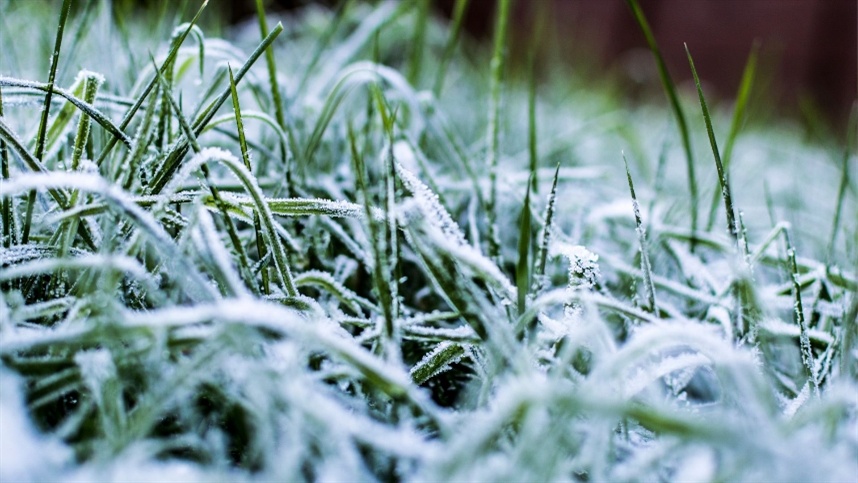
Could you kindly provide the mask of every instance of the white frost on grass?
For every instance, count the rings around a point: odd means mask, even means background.
[[[38,483],[55,479],[64,466],[72,462],[72,451],[59,441],[41,434],[35,429],[27,416],[28,412],[25,405],[21,379],[0,366],[0,482],[19,483]]]
[[[555,253],[562,255],[569,260],[569,265],[568,272],[570,288],[593,289],[601,276],[601,272],[598,264],[599,256],[592,252],[584,246],[576,245],[572,245],[560,242],[555,242],[551,248]]]

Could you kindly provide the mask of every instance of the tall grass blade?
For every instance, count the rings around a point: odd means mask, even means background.
[[[426,38],[426,32],[429,21],[430,7],[430,0],[416,0],[416,9],[414,23],[414,32],[411,44],[411,48],[407,78],[409,82],[413,86],[417,88],[421,77]]]
[[[3,247],[8,248],[13,245],[17,244],[17,237],[12,210],[12,200],[9,198],[3,198],[2,203],[2,220],[3,224],[2,231],[2,243]],[[0,136],[0,179],[7,180],[10,178],[9,159],[5,138],[6,137]],[[2,88],[0,88],[0,118],[3,118],[3,103]]]
[[[511,0],[499,0],[494,35],[492,61],[491,59],[490,106],[488,128],[487,155],[489,174],[489,194],[486,206],[488,226],[488,251],[489,257],[500,263],[500,242],[497,223],[497,175],[500,152],[500,131],[501,99],[506,52],[507,33]]]
[[[543,226],[541,231],[540,242],[534,262],[533,276],[535,287],[533,292],[538,293],[548,281],[545,278],[545,273],[546,265],[551,243],[557,193],[557,186],[560,169],[560,164],[558,161],[552,181],[552,186],[548,196]]]
[[[523,206],[521,211],[519,224],[518,253],[518,259],[516,267],[516,283],[518,299],[518,314],[521,315],[526,309],[527,298],[531,287],[532,250],[531,247],[532,229],[531,212],[531,196],[530,187],[536,174],[535,171],[531,171],[526,188],[526,192]]]
[[[235,81],[231,67],[229,69],[229,76],[232,100],[236,125],[239,137],[239,144],[245,166],[249,172],[252,172],[249,153],[247,145],[239,100]],[[260,260],[266,257],[268,251],[261,233],[259,214],[254,211],[253,224],[255,233],[258,256]],[[269,276],[267,267],[263,266],[261,273],[264,294],[270,294]],[[261,0],[256,4],[261,10]],[[272,88],[276,88],[275,84]],[[279,94],[277,97],[279,102]]]
[[[658,314],[655,295],[655,289],[653,284],[651,267],[648,253],[645,228],[643,226],[638,202],[628,164],[625,155],[623,154],[624,164],[633,205],[637,233],[641,258],[641,271],[643,275],[645,287],[647,303],[647,310],[655,314]]]
[[[538,47],[538,42],[534,40],[531,47],[529,55],[529,79],[528,102],[528,140],[529,170],[531,174],[530,182],[528,186],[534,193],[538,193],[538,181],[535,175],[538,164],[538,148],[536,110],[537,93],[535,65],[536,54]],[[534,39],[538,38],[538,28],[534,34]]]
[[[840,220],[842,215],[843,205],[849,183],[849,159],[854,153],[856,137],[856,131],[858,131],[858,102],[853,104],[847,128],[847,136],[842,161],[841,176],[832,226],[827,252],[827,262],[831,263],[833,260],[836,243],[840,226]]]
[[[35,157],[37,159],[42,160],[45,148],[45,141],[48,125],[53,91],[62,44],[63,34],[71,5],[71,0],[64,0],[61,9],[53,52],[51,59],[50,70],[47,84],[48,88],[44,101],[41,117],[36,140]],[[35,202],[36,202],[36,195],[35,191],[31,191],[28,195],[26,211],[23,227],[22,239],[22,243],[26,245],[29,241]]]
[[[690,198],[691,224],[692,237],[690,243],[691,249],[693,253],[696,243],[696,235],[698,224],[698,211],[699,197],[690,134],[685,115],[680,103],[675,86],[648,22],[637,0],[626,0],[627,4],[631,9],[636,21],[642,32],[649,47],[652,52],[656,62],[661,82],[669,101],[670,106],[676,120],[685,153],[688,179],[688,186]]]
[[[286,130],[286,124],[280,88],[277,79],[277,68],[275,59],[273,46],[269,46],[265,51],[265,56],[268,73],[269,88],[271,92],[272,103],[274,104],[275,118],[280,128]],[[256,0],[257,17],[258,17],[260,31],[263,39],[268,36],[269,32],[268,26],[264,9],[264,0]],[[239,116],[238,111],[236,108],[236,115]],[[232,79],[232,72],[230,74]]]
[[[752,90],[754,82],[758,61],[759,43],[755,42],[750,53],[744,69],[738,93],[736,99],[730,128],[723,151],[723,165],[725,173],[729,175],[733,149],[740,130],[745,119],[745,114]],[[707,221],[706,230],[711,232],[714,222],[719,192],[714,190]]]
[[[790,275],[792,285],[793,305],[793,314],[795,323],[799,328],[800,333],[799,337],[801,357],[808,383],[812,386],[817,397],[819,396],[819,384],[816,373],[813,353],[808,332],[808,323],[805,317],[804,312],[801,292],[802,288],[800,282],[795,250],[791,240],[789,229],[784,229],[783,232],[787,250],[787,257],[789,265]]]
[[[738,243],[738,228],[735,217],[735,211],[732,199],[732,196],[726,171],[722,163],[714,133],[710,116],[697,72],[694,65],[693,60],[687,45],[685,45],[688,60],[696,86],[705,123],[719,178],[721,189],[721,193],[725,203],[725,209],[728,232],[735,242]]]
[[[470,0],[456,0],[452,17],[452,23],[439,65],[436,74],[433,91],[437,99],[441,96],[444,85],[448,65],[460,37],[461,32],[466,11]]]

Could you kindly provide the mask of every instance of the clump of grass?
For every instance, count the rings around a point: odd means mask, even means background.
[[[155,479],[302,480],[779,480],[849,480],[857,472],[855,319],[858,284],[854,255],[855,185],[846,168],[855,156],[851,143],[836,170],[819,163],[818,147],[803,145],[780,127],[739,133],[740,106],[736,107],[723,158],[714,137],[724,118],[698,95],[717,168],[708,173],[724,191],[730,234],[696,225],[696,180],[667,168],[678,156],[693,166],[685,109],[694,105],[665,81],[670,107],[616,111],[618,102],[599,90],[569,91],[567,83],[519,84],[502,76],[509,1],[499,4],[494,52],[481,51],[491,68],[463,60],[458,41],[467,1],[457,1],[452,27],[431,18],[426,0],[395,4],[346,1],[333,13],[312,7],[270,29],[260,0],[256,20],[219,39],[203,33],[204,3],[187,24],[159,15],[109,28],[125,7],[90,3],[78,14],[64,14],[55,38],[59,54],[47,62],[27,56],[12,39],[57,16],[23,1],[0,4],[0,45],[10,53],[0,57],[0,137],[2,233],[0,276],[0,481]],[[839,186],[835,198],[819,196],[772,174],[786,170]],[[635,143],[635,186],[630,169],[614,169],[618,143]],[[97,62],[100,45],[131,48],[106,66]],[[762,177],[771,188],[766,211],[755,210]],[[59,53],[64,23],[75,32],[75,47]],[[62,73],[77,64],[89,65],[73,82]],[[680,133],[662,132],[672,117],[681,127]],[[40,80],[39,65],[51,66],[47,84]],[[751,101],[747,73],[741,105]],[[642,9],[632,0],[633,12],[644,27]],[[730,157],[742,168],[727,177]],[[288,53],[313,51],[310,62]]]

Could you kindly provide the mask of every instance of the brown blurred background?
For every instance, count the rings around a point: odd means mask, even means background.
[[[728,100],[736,92],[748,54],[755,41],[761,42],[760,70],[757,93],[769,113],[786,114],[823,124],[842,132],[852,104],[858,95],[858,0],[638,0],[662,50],[672,76],[679,85],[691,77],[682,42],[687,43],[709,96]],[[659,89],[657,74],[641,34],[624,0],[516,0],[511,25],[513,62],[524,57],[536,17],[544,14],[545,28],[538,33],[542,47],[574,66],[585,66],[590,77],[612,72],[634,97]],[[470,0],[465,29],[475,37],[491,40],[496,0]],[[253,12],[253,2],[230,2],[233,20]],[[295,8],[310,2],[306,0],[268,0],[271,9]],[[456,0],[431,0],[437,12],[449,16]],[[336,4],[333,0],[321,3]]]

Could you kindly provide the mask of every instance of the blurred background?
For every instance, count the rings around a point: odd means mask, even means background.
[[[765,122],[767,116],[787,116],[801,121],[809,129],[842,137],[851,106],[858,94],[858,0],[638,0],[662,50],[672,76],[678,84],[689,84],[691,75],[682,43],[688,43],[708,97],[727,101],[735,95],[750,51],[755,42],[760,43],[760,66],[756,83],[756,120]],[[511,58],[513,65],[524,63],[534,34],[534,25],[541,25],[536,34],[540,46],[537,64],[542,66],[560,59],[578,74],[591,79],[604,79],[607,74],[630,99],[648,99],[662,92],[653,60],[624,0],[518,0],[513,2]],[[490,41],[493,28],[496,0],[469,0],[465,21],[466,35]],[[343,0],[266,0],[270,11],[297,9],[310,3],[321,3],[334,7]],[[224,1],[234,23],[254,14],[255,1]],[[438,15],[450,17],[457,0],[429,0]]]

